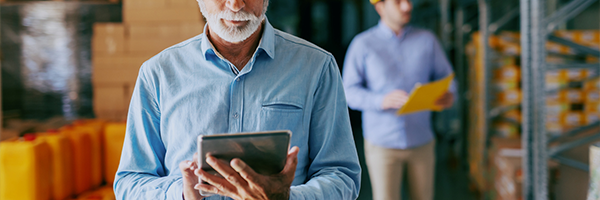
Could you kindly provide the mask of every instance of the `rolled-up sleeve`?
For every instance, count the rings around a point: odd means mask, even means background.
[[[321,74],[319,84],[314,97],[314,106],[311,114],[309,144],[309,159],[312,160],[308,169],[309,178],[305,184],[291,187],[290,199],[357,199],[360,186],[360,175],[361,171],[356,149],[349,120],[349,116],[342,83],[339,71],[336,62],[331,58]]]
[[[113,186],[117,199],[182,199],[182,183],[181,176],[167,176],[167,171],[164,164],[164,160],[166,151],[160,136],[160,111],[158,102],[158,83],[157,79],[145,63],[141,68],[133,93],[128,113],[126,133],[120,163]]]

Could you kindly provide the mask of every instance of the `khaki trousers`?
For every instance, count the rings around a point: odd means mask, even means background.
[[[434,191],[435,148],[435,140],[425,145],[411,149],[390,149],[374,145],[365,140],[365,153],[366,161],[371,183],[373,195],[373,200],[401,200],[401,186],[404,168],[406,167],[411,200],[432,200]]]

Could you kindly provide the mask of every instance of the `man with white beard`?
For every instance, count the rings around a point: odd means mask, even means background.
[[[325,199],[339,200],[356,199],[360,186],[360,168],[351,130],[345,97],[338,67],[333,56],[324,50],[308,42],[273,28],[265,17],[269,0],[197,0],[207,22],[204,33],[166,49],[148,60],[141,66],[128,113],[126,137],[114,186],[117,199]],[[291,145],[284,168],[279,174],[268,176],[258,174],[239,159],[234,159],[229,163],[209,157],[205,160],[225,178],[215,176],[198,169],[195,151],[197,147],[195,140],[198,135],[276,130],[292,130]],[[200,195],[199,190],[217,194],[206,197]],[[198,184],[199,177],[211,184]]]

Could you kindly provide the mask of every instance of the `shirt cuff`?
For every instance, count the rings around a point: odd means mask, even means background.
[[[168,189],[166,193],[167,199],[170,200],[182,200],[183,198],[183,184],[182,179],[178,179],[172,183],[171,184]]]
[[[376,94],[378,95],[374,95],[373,100],[370,102],[373,102],[373,108],[374,108],[379,111],[383,111],[382,105],[386,94]]]

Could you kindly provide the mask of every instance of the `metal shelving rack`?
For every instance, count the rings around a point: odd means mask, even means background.
[[[588,68],[597,69],[600,64],[554,64],[546,63],[547,54],[545,46],[547,40],[563,44],[575,49],[579,52],[600,57],[600,52],[559,38],[551,35],[557,25],[563,23],[576,16],[597,0],[573,0],[546,18],[546,0],[520,0],[521,26],[521,56],[522,90],[523,94],[522,109],[523,124],[522,128],[523,162],[523,191],[524,199],[548,199],[548,160],[552,158],[560,163],[588,171],[588,165],[565,157],[559,156],[558,153],[600,138],[600,133],[593,134],[579,139],[548,148],[550,142],[556,141],[561,138],[548,138],[545,126],[545,95],[554,91],[545,91],[545,75],[547,70],[552,70],[570,68]],[[597,123],[571,130],[561,135],[570,136],[592,131],[600,125]]]
[[[498,3],[498,1],[486,0],[477,0],[478,14],[478,22],[480,38],[481,39],[479,48],[483,49],[482,54],[484,80],[483,81],[483,93],[474,95],[479,95],[479,99],[483,99],[482,103],[483,109],[483,113],[479,113],[484,116],[483,126],[482,130],[486,132],[483,135],[482,142],[484,142],[483,156],[483,160],[488,160],[488,149],[490,145],[490,138],[493,133],[492,126],[493,121],[498,119],[503,113],[520,107],[515,105],[501,106],[494,107],[491,103],[494,99],[494,90],[492,86],[492,80],[494,67],[492,60],[498,56],[494,54],[488,42],[488,38],[493,34],[499,31],[503,27],[519,16],[518,3],[510,1],[510,2],[516,4],[508,8],[504,7],[500,8],[496,7],[492,11],[491,6],[492,3]],[[507,3],[508,1],[504,1],[500,3]],[[462,11],[458,10],[459,15]],[[500,10],[505,12],[497,12]],[[509,122],[518,123],[511,121]]]

